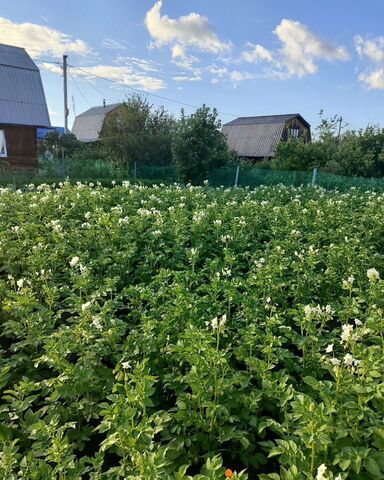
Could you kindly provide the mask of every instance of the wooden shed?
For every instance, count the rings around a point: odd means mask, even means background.
[[[50,127],[50,121],[45,97],[39,69],[23,48],[0,44],[0,162],[12,168],[35,168],[37,164],[37,127]]]
[[[245,158],[256,161],[274,157],[277,144],[281,141],[285,141],[291,138],[302,138],[306,141],[311,141],[311,135],[310,124],[299,114],[285,114],[278,115],[247,117],[240,117],[230,122],[223,125],[222,132],[226,136],[229,149],[238,157]]]

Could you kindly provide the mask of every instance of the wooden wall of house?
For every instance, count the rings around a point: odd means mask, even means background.
[[[107,113],[104,119],[102,127],[100,133],[100,137],[102,137],[108,127],[108,126],[113,125],[115,124],[116,120],[126,108],[124,104],[117,107],[113,110]]]
[[[4,130],[5,134],[7,149],[7,158],[1,158],[0,161],[6,163],[9,167],[14,168],[32,169],[37,167],[37,150],[36,127],[24,126],[12,126],[0,125],[0,129]]]
[[[296,128],[300,130],[299,136],[308,142],[311,140],[311,133],[306,124],[303,123],[299,117],[294,117],[296,118],[293,118],[287,122],[283,131],[282,138],[284,141],[288,140],[288,135],[289,129],[296,129]]]

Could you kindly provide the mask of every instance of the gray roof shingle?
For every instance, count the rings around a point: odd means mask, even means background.
[[[225,124],[225,126],[242,125],[249,125],[268,124],[266,125],[284,123],[293,118],[298,117],[306,124],[309,125],[300,114],[296,113],[292,114],[273,115],[265,116],[240,117]]]
[[[240,117],[223,125],[222,132],[226,137],[229,150],[235,152],[238,157],[274,157],[275,151],[277,145],[281,139],[283,131],[287,121],[297,117],[310,129],[310,125],[303,118],[300,114],[286,114],[282,115],[261,116],[247,117]]]
[[[79,115],[75,119],[72,129],[72,133],[76,136],[78,140],[85,142],[90,142],[99,140],[100,134],[106,115],[110,112],[124,104],[121,103],[114,104],[103,106],[93,107]]]
[[[39,70],[35,64],[24,49],[16,47],[0,44],[0,124],[21,125],[44,127],[50,126],[50,121],[44,92]]]

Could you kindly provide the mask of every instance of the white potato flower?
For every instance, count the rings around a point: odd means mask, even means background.
[[[353,336],[353,325],[346,324],[342,325],[341,342],[342,343],[346,343],[351,340],[352,340]]]
[[[318,468],[317,471],[316,480],[328,480],[326,474],[327,468],[325,464],[321,464]]]
[[[348,354],[345,355],[343,359],[344,364],[348,366],[352,366],[354,363],[354,359],[352,355],[348,353]]]
[[[374,268],[371,268],[367,270],[367,276],[370,283],[373,283],[379,280],[380,278],[379,272]]]
[[[90,308],[92,304],[89,300],[88,303],[87,301],[84,305],[83,303],[81,307],[82,309],[82,311],[84,311]]]
[[[335,358],[331,358],[330,361],[333,366],[339,366],[341,363],[339,359]]]
[[[219,317],[214,317],[211,321],[211,326],[212,330],[223,330],[225,326],[227,320],[227,316],[225,313],[223,316]]]
[[[70,261],[69,263],[71,267],[74,267],[79,263],[80,259],[78,256],[74,256]]]

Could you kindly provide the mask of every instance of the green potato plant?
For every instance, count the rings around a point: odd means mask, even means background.
[[[171,185],[100,185],[64,182],[57,185],[28,185],[22,190],[0,188],[0,479],[94,480],[119,479],[213,480],[225,478],[259,480],[363,480],[384,478],[384,280],[383,194],[353,189],[343,193],[316,188],[283,186],[233,189]]]

